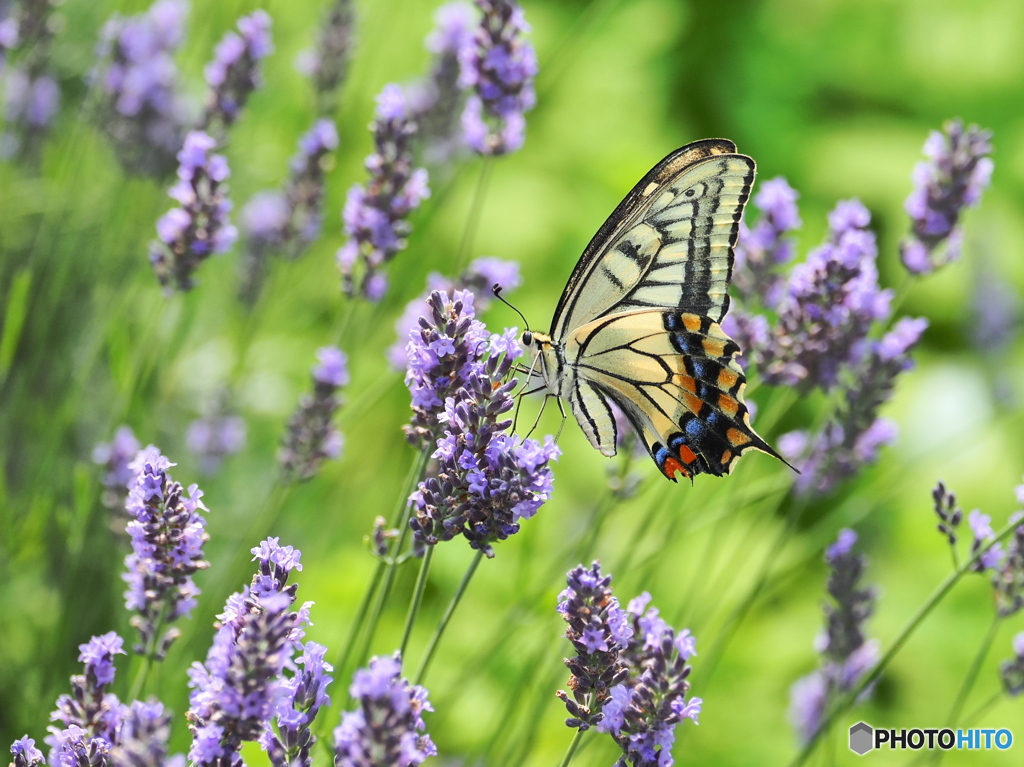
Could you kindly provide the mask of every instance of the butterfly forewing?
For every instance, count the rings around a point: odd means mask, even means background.
[[[736,153],[731,141],[709,140],[686,146],[663,160],[630,192],[591,242],[574,271],[560,301],[552,325],[552,338],[562,342],[571,331],[597,318],[619,311],[652,308],[674,309],[721,319],[728,306],[728,283],[732,269],[732,252],[743,207],[755,172],[752,159]]]

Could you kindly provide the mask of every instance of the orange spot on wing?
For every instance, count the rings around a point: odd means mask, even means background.
[[[686,391],[695,394],[697,389],[695,380],[691,377],[680,374],[674,376],[674,381],[678,386]]]
[[[734,448],[751,442],[748,436],[738,429],[734,428],[730,428],[726,433],[726,436],[729,442]]]
[[[738,411],[738,402],[733,398],[725,394],[720,394],[718,398],[718,406],[724,414],[730,418],[735,418]]]
[[[703,347],[706,354],[715,357],[720,357],[724,356],[725,341],[721,339],[709,338],[705,338],[703,341]]]
[[[725,450],[722,455],[720,461],[723,464],[728,465],[729,461],[732,459],[733,455],[732,451],[728,450]]]
[[[723,389],[730,390],[735,386],[739,379],[739,375],[734,371],[726,367],[723,367],[718,374],[718,386]]]
[[[681,314],[684,326],[689,332],[699,332],[701,327],[701,319],[697,315],[689,314]]]
[[[676,472],[681,473],[688,479],[691,475],[682,464],[673,457],[669,457],[665,459],[662,469],[666,477],[674,480]]]
[[[696,461],[696,455],[688,446],[682,445],[679,450],[679,456],[683,463],[688,466]]]
[[[683,391],[680,398],[684,406],[695,415],[699,414],[704,402],[695,395],[689,392]]]

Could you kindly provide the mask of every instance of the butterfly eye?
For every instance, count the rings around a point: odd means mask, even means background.
[[[532,332],[528,331],[524,331],[522,335],[522,343],[528,347],[532,345],[533,341],[533,336]]]

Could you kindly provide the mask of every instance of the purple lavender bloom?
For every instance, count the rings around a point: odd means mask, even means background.
[[[878,661],[878,644],[865,638],[864,625],[873,612],[877,596],[876,590],[861,584],[867,559],[854,551],[857,535],[852,530],[841,530],[836,542],[826,549],[825,558],[830,570],[827,590],[833,601],[825,606],[826,630],[817,642],[822,658],[822,667],[796,682],[791,689],[791,719],[802,744],[810,741],[818,731],[827,708],[836,696],[849,692]]]
[[[406,247],[406,238],[412,228],[406,218],[430,195],[427,170],[414,167],[411,142],[417,127],[402,89],[397,84],[388,84],[377,98],[376,117],[371,126],[376,151],[366,159],[365,166],[371,177],[365,186],[357,185],[350,188],[343,211],[344,231],[348,242],[337,252],[337,262],[341,271],[344,291],[349,297],[359,293],[373,301],[380,300],[386,289],[386,280],[380,269]]]
[[[302,648],[302,654],[293,661],[301,667],[301,671],[297,670],[281,684],[282,693],[276,705],[277,732],[268,727],[259,740],[274,767],[310,767],[312,761],[310,752],[317,739],[312,733],[311,725],[322,707],[331,705],[326,691],[333,678],[328,675],[334,668],[324,660],[327,647],[308,641]]]
[[[414,345],[419,337],[419,319],[423,312],[424,303],[431,292],[437,291],[450,294],[454,291],[465,291],[472,295],[472,307],[474,315],[483,312],[490,305],[493,285],[500,285],[506,293],[519,287],[521,280],[518,263],[491,257],[482,257],[471,262],[464,272],[454,281],[432,271],[427,278],[427,292],[407,304],[405,310],[395,324],[397,341],[388,349],[387,356],[394,370],[405,370],[409,364],[408,350],[410,339]]]
[[[186,444],[189,451],[198,459],[200,471],[207,475],[213,475],[218,471],[224,459],[241,451],[245,447],[247,431],[245,420],[241,417],[213,413],[207,417],[194,420],[188,425],[186,433]]]
[[[963,512],[957,503],[955,494],[948,490],[944,484],[940,481],[933,490],[932,494],[934,510],[940,521],[937,528],[947,539],[951,546],[955,546],[957,539],[956,531],[963,518]]]
[[[697,724],[703,701],[696,697],[685,698],[690,688],[688,680],[691,670],[688,661],[695,653],[695,640],[688,630],[677,633],[661,618],[657,609],[649,606],[651,598],[646,592],[630,602],[626,609],[627,626],[632,631],[619,656],[628,670],[626,679],[610,688],[603,710],[604,718],[595,726],[598,731],[609,733],[624,752],[617,765],[639,767],[670,767],[674,763],[671,752],[677,726],[687,718]]]
[[[150,244],[150,262],[166,292],[190,290],[194,286],[193,271],[212,254],[230,251],[238,232],[227,218],[232,206],[227,196],[226,180],[231,173],[223,155],[211,154],[216,142],[208,134],[195,130],[187,135],[183,147],[177,156],[180,164],[178,172],[179,181],[169,190],[169,195],[180,203],[180,207],[173,208],[156,222],[159,239]]]
[[[829,241],[809,254],[807,261],[793,268],[784,294],[777,302],[778,320],[768,344],[760,347],[757,359],[764,380],[773,385],[794,386],[804,390],[817,386],[830,391],[838,382],[840,368],[860,361],[869,329],[874,322],[888,317],[891,291],[879,289],[876,263],[877,249],[874,235],[867,228],[871,215],[857,200],[839,202],[829,217]]]
[[[1011,373],[1002,362],[1019,335],[1022,318],[1022,307],[1021,298],[1012,284],[983,261],[976,273],[972,288],[971,312],[972,316],[969,322],[972,340],[989,364],[984,367],[990,378],[994,396],[999,404],[1011,408],[1016,406],[1015,381]]]
[[[249,304],[254,303],[262,287],[269,257],[277,253],[296,260],[321,233],[323,199],[325,191],[325,173],[331,161],[331,154],[338,145],[338,136],[334,123],[328,119],[320,119],[300,138],[298,151],[291,161],[289,176],[282,191],[267,190],[256,194],[243,209],[243,228],[246,234],[245,250],[241,267],[240,296]]]
[[[239,19],[237,23],[238,32],[228,31],[216,46],[214,59],[205,68],[206,81],[210,89],[204,114],[200,124],[202,130],[209,132],[223,140],[225,132],[236,120],[252,92],[262,86],[261,60],[273,50],[270,33],[271,18],[265,11],[259,10]]]
[[[754,228],[748,228],[745,222],[741,222],[738,242],[735,249],[733,284],[744,301],[751,305],[761,304],[769,308],[775,308],[782,296],[783,282],[777,269],[793,259],[796,247],[791,234],[802,225],[796,203],[799,194],[781,177],[777,177],[762,183],[759,192],[754,198],[754,204],[761,214]]]
[[[171,713],[165,710],[164,705],[155,699],[146,702],[134,701],[126,708],[117,741],[112,746],[110,753],[110,763],[115,767],[186,767],[182,755],[168,758],[168,743],[170,735]]]
[[[914,189],[905,202],[905,208],[911,219],[911,233],[901,244],[902,260],[909,272],[916,274],[927,274],[946,264],[959,259],[962,249],[963,233],[959,223],[962,210],[979,204],[982,193],[989,184],[994,165],[991,159],[991,132],[972,125],[966,129],[961,119],[946,121],[942,131],[933,131],[925,142],[924,153],[928,160],[917,164],[913,173]]]
[[[242,765],[238,752],[242,742],[258,740],[266,730],[284,693],[283,670],[289,665],[297,643],[303,638],[303,626],[308,620],[309,602],[296,612],[288,610],[295,600],[296,584],[285,586],[290,572],[301,569],[298,550],[279,546],[278,539],[270,538],[252,551],[260,566],[250,586],[228,598],[224,612],[218,618],[218,629],[204,663],[194,663],[189,672],[191,693],[188,718],[194,738],[188,758],[197,765],[222,767]]]
[[[1018,524],[1007,547],[1005,558],[993,570],[993,583],[995,588],[997,609],[1000,616],[1007,617],[1024,608],[1024,526],[1020,512],[1015,517]]]
[[[122,162],[129,168],[162,176],[172,169],[175,155],[182,142],[182,136],[187,119],[177,85],[178,72],[173,58],[184,37],[184,25],[188,10],[187,0],[157,0],[147,12],[128,17],[115,16],[104,26],[98,52],[100,63],[92,74],[92,79],[104,98],[107,113],[105,127]]]
[[[113,631],[103,635],[94,637],[87,643],[80,645],[79,660],[85,664],[84,674],[71,677],[72,694],[61,695],[56,702],[56,710],[51,713],[51,721],[59,722],[63,727],[53,726],[48,728],[51,734],[45,740],[55,753],[94,746],[106,751],[116,741],[127,709],[113,693],[105,692],[114,682],[114,655],[124,654],[121,638]],[[94,739],[103,743],[92,744]]]
[[[60,105],[60,90],[52,71],[50,60],[51,43],[58,25],[53,13],[58,0],[33,0],[14,4],[4,19],[0,19],[0,89],[3,93],[3,110],[5,130],[0,137],[0,157],[36,156]]]
[[[117,430],[109,443],[96,443],[92,453],[93,462],[104,467],[106,473],[102,480],[104,491],[102,498],[104,505],[109,508],[125,510],[125,503],[128,493],[128,483],[136,476],[129,466],[130,462],[134,459],[141,446],[130,427],[122,424]]]
[[[460,62],[472,54],[475,43],[477,16],[473,6],[467,2],[455,1],[440,7],[435,14],[435,26],[426,39],[426,47],[434,55],[430,73],[412,87],[409,94],[410,102],[419,128],[418,137],[422,145],[425,160],[431,165],[442,165],[450,161],[465,146],[462,140],[461,115],[465,105],[466,89],[460,85],[461,67]]]
[[[785,458],[799,468],[802,474],[796,480],[797,492],[821,494],[831,491],[840,481],[853,475],[863,466],[875,461],[880,447],[895,442],[897,434],[895,425],[877,416],[878,409],[890,399],[897,377],[914,366],[908,354],[919,340],[928,323],[923,319],[902,318],[880,341],[864,342],[863,358],[852,369],[851,380],[843,384],[840,403],[836,412],[817,435],[788,435],[779,442]]]
[[[971,529],[973,537],[971,552],[972,559],[982,548],[987,547],[973,567],[975,572],[983,572],[994,569],[999,565],[1003,554],[1001,544],[997,543],[988,547],[995,535],[991,525],[991,517],[975,509],[968,516],[968,523]]]
[[[1008,695],[1015,697],[1024,692],[1024,631],[1014,636],[1013,649],[1015,657],[1002,663],[1000,667],[1002,681]],[[12,753],[14,748],[12,745]]]
[[[343,447],[343,436],[333,423],[333,415],[342,403],[336,391],[348,383],[347,356],[337,347],[324,347],[317,351],[319,363],[312,371],[313,393],[304,395],[290,421],[284,441],[278,455],[278,460],[285,477],[290,481],[304,481],[313,477],[326,459],[339,457]]]
[[[205,529],[205,519],[198,511],[208,511],[201,499],[203,494],[195,485],[189,486],[187,498],[181,484],[172,480],[167,470],[173,465],[152,445],[140,452],[130,467],[136,474],[130,486],[126,507],[133,519],[126,525],[134,552],[125,558],[126,572],[122,578],[129,584],[125,596],[127,609],[139,612],[132,620],[132,624],[139,632],[139,640],[133,651],[160,660],[180,633],[176,628],[164,628],[179,618],[189,616],[199,593],[192,576],[209,565],[203,558],[203,546],[208,539]]]
[[[517,384],[516,379],[506,380],[516,359],[522,354],[514,328],[484,341],[486,330],[466,310],[462,295],[456,292],[454,301],[435,291],[429,299],[433,319],[421,318],[421,344],[410,343],[410,367],[406,379],[413,396],[414,417],[406,435],[423,449],[428,449],[432,438],[436,446],[433,456],[438,462],[438,475],[423,481],[410,499],[416,509],[411,524],[417,541],[429,545],[463,534],[473,547],[493,556],[492,543],[517,533],[520,521],[532,517],[551,494],[553,476],[548,464],[561,453],[549,436],[542,444],[505,433],[512,423],[502,418],[514,405],[511,393]]]
[[[340,725],[334,730],[336,767],[414,767],[438,752],[426,731],[422,715],[433,710],[427,699],[427,690],[421,686],[413,686],[401,676],[401,658],[397,654],[393,657],[373,657],[367,668],[356,672],[350,691],[358,706],[356,710],[343,713]]]
[[[625,663],[619,658],[622,649],[628,645],[633,635],[627,616],[610,589],[611,576],[602,576],[599,563],[595,562],[589,570],[580,565],[567,573],[568,586],[559,596],[558,611],[568,625],[565,636],[572,644],[576,652],[576,657],[564,660],[571,673],[568,683],[572,696],[562,690],[556,693],[565,704],[570,717],[566,721],[567,726],[584,731],[603,720],[602,710],[612,688],[624,682],[629,673]]]
[[[347,73],[352,46],[354,21],[352,0],[335,0],[326,13],[318,35],[315,51],[308,51],[301,54],[297,63],[299,70],[314,81],[319,114],[328,115],[336,113],[339,102],[339,92]]]
[[[11,746],[10,750],[13,756],[11,767],[36,767],[43,764],[43,754],[35,745],[35,741],[27,736],[25,736],[15,741]]]
[[[473,88],[473,93],[468,99],[462,117],[464,139],[471,149],[482,155],[501,155],[517,151],[524,144],[526,124],[525,114],[535,106],[536,100],[533,82],[538,70],[535,51],[524,36],[530,31],[521,8],[514,0],[476,0],[476,4],[483,14],[475,33],[474,45],[465,45],[460,49],[461,71],[459,83],[464,89]]]

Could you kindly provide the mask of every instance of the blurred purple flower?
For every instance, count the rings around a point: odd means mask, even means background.
[[[419,336],[419,319],[423,312],[427,296],[434,291],[449,293],[456,291],[466,291],[472,295],[474,314],[484,312],[491,302],[492,287],[497,284],[507,293],[520,286],[521,280],[518,263],[491,257],[482,257],[473,261],[457,279],[452,280],[432,271],[427,278],[427,292],[408,303],[403,313],[395,324],[397,341],[388,349],[387,355],[392,367],[397,370],[407,369],[409,362],[408,351],[410,338],[415,345]]]
[[[968,514],[968,524],[971,529],[973,538],[971,552],[972,559],[982,548],[987,547],[973,567],[975,572],[983,572],[997,568],[1003,556],[1002,547],[999,543],[989,546],[995,534],[991,526],[991,517],[975,509]]]
[[[859,363],[852,367],[850,379],[844,382],[840,391],[841,398],[836,412],[826,423],[820,432],[812,436],[802,433],[787,436],[780,440],[780,448],[784,457],[799,468],[801,473],[796,482],[797,492],[823,494],[833,489],[840,481],[857,473],[862,467],[875,461],[880,447],[895,442],[897,435],[895,424],[877,416],[878,409],[890,399],[897,377],[914,366],[909,354],[920,338],[928,323],[923,319],[902,318],[880,341],[865,342],[866,351]]]
[[[833,601],[825,605],[826,630],[816,643],[822,658],[821,668],[798,680],[792,687],[790,717],[801,743],[806,743],[815,736],[829,705],[840,695],[850,692],[877,661],[879,656],[877,642],[865,638],[864,625],[873,613],[877,595],[876,589],[861,584],[867,559],[853,550],[858,538],[852,530],[843,529],[835,543],[826,548],[825,559],[830,571],[827,589]],[[861,700],[871,693],[869,687],[861,696]]]
[[[945,122],[942,131],[933,131],[925,142],[924,153],[929,160],[916,164],[913,174],[914,188],[904,205],[911,219],[911,233],[901,245],[903,263],[912,274],[927,274],[946,264],[959,259],[962,247],[963,233],[959,225],[960,215],[965,208],[977,205],[983,192],[989,185],[994,165],[991,159],[991,132],[972,125],[966,128],[960,119]]]
[[[1019,335],[1022,321],[1022,309],[1021,298],[1011,282],[996,272],[988,263],[981,261],[972,285],[971,318],[968,322],[972,341],[987,363],[984,367],[987,375],[990,379],[995,398],[1001,406],[1013,408],[1016,403],[1015,388],[1016,380],[1004,363],[1007,354]]]
[[[334,730],[336,767],[414,767],[438,752],[426,731],[422,715],[433,710],[427,698],[427,690],[421,686],[413,686],[401,676],[401,660],[397,653],[394,657],[375,657],[371,659],[368,668],[357,670],[350,691],[357,705],[356,710],[343,713],[340,725]]]
[[[104,505],[110,508],[125,511],[125,503],[128,493],[128,485],[135,475],[129,465],[138,452],[141,446],[130,427],[122,424],[117,430],[109,443],[97,443],[93,449],[92,456],[93,462],[104,467],[106,472],[102,480],[104,491],[102,498]]]
[[[281,547],[277,538],[270,538],[251,550],[260,565],[250,586],[228,598],[224,612],[218,618],[217,631],[204,663],[194,663],[190,670],[191,706],[187,716],[194,737],[188,759],[198,765],[223,767],[242,763],[238,754],[242,742],[258,740],[266,730],[286,690],[282,671],[288,666],[308,620],[309,602],[296,612],[288,610],[295,599],[296,584],[285,585],[291,571],[300,569],[299,552],[290,547]]]
[[[386,280],[380,269],[404,249],[411,226],[406,218],[430,195],[427,170],[413,167],[411,140],[417,128],[401,86],[389,83],[377,97],[376,117],[371,126],[374,136],[375,152],[366,159],[365,166],[371,177],[366,184],[350,187],[343,212],[344,230],[347,240],[337,254],[337,262],[342,274],[344,292],[350,296],[359,293],[373,301],[381,300],[386,288]]]
[[[243,209],[243,227],[246,234],[246,245],[241,268],[240,294],[250,305],[258,297],[265,274],[267,259],[275,252],[294,259],[300,257],[321,232],[323,198],[325,191],[325,173],[330,163],[331,153],[338,145],[337,129],[331,120],[322,118],[316,121],[308,132],[300,138],[298,151],[291,161],[289,176],[282,192],[268,190],[257,193]]]
[[[733,285],[746,304],[775,308],[782,296],[783,281],[778,272],[779,267],[791,261],[795,254],[795,245],[791,234],[802,226],[796,203],[799,194],[781,176],[763,182],[753,202],[760,213],[757,223],[751,228],[741,221],[738,242],[736,246]]]
[[[168,624],[191,613],[199,593],[192,576],[209,565],[203,558],[203,547],[208,538],[205,529],[205,518],[198,512],[207,510],[201,499],[203,494],[195,485],[189,486],[187,498],[181,484],[172,480],[167,470],[173,465],[153,445],[141,450],[130,467],[135,473],[126,506],[133,519],[126,525],[134,552],[125,558],[126,573],[122,576],[129,586],[125,594],[127,609],[138,612],[131,623],[139,632],[139,641],[133,651],[160,660],[180,633],[176,628],[167,628]]]
[[[0,136],[0,157],[35,157],[60,106],[60,89],[52,70],[50,59],[51,43],[60,21],[53,13],[59,0],[24,0],[10,4],[0,4],[0,50],[0,90],[3,96],[4,131]]]
[[[223,141],[226,131],[236,120],[252,92],[262,86],[261,60],[273,50],[270,32],[271,18],[264,10],[259,10],[240,18],[237,23],[238,32],[228,31],[216,46],[214,59],[205,67],[205,75],[209,90],[204,114],[200,122],[200,127]]]
[[[410,499],[416,510],[411,523],[417,541],[429,545],[463,534],[473,547],[493,556],[492,543],[518,532],[520,520],[532,517],[551,494],[553,476],[548,464],[561,453],[550,436],[541,443],[505,433],[512,423],[502,418],[514,405],[511,393],[517,384],[516,379],[506,380],[516,359],[523,355],[514,329],[487,337],[485,328],[473,317],[471,294],[456,292],[453,298],[435,291],[428,300],[432,317],[420,319],[420,339],[409,344],[410,365],[406,380],[413,397],[413,420],[406,430],[411,442],[427,450],[434,441],[433,457],[438,463],[438,475],[424,480]]]
[[[150,244],[150,261],[165,291],[188,291],[194,286],[193,273],[202,261],[215,253],[225,253],[232,247],[238,233],[227,217],[233,205],[227,197],[226,180],[230,174],[225,157],[212,153],[216,142],[208,134],[194,130],[186,138],[183,147],[177,156],[180,164],[178,172],[179,181],[169,190],[169,195],[180,203],[180,207],[173,208],[156,222],[159,239]]]
[[[934,510],[939,519],[938,529],[947,539],[951,546],[955,545],[957,540],[956,531],[963,518],[963,511],[957,504],[955,494],[948,490],[944,484],[940,481],[933,490],[932,494]]]
[[[1017,524],[1006,550],[1005,557],[993,568],[993,584],[995,588],[997,610],[1000,616],[1005,618],[1024,608],[1024,519],[1019,512],[1011,520],[1015,520]]]
[[[625,681],[629,673],[626,666],[619,656],[622,649],[629,644],[633,632],[626,614],[610,589],[611,576],[602,576],[599,563],[594,562],[590,570],[579,565],[567,574],[567,587],[559,596],[558,611],[568,625],[565,636],[573,645],[576,657],[564,660],[571,673],[568,683],[573,699],[564,690],[556,693],[565,704],[570,717],[565,723],[569,727],[585,730],[603,720],[602,708],[609,697],[609,689]]]
[[[530,31],[521,7],[513,0],[475,0],[482,16],[475,32],[473,45],[463,45],[459,50],[461,69],[459,85],[473,90],[462,115],[463,135],[466,142],[473,150],[482,155],[500,155],[517,151],[524,144],[526,126],[525,113],[534,107],[536,100],[533,82],[538,70],[535,50],[524,36]]]
[[[1002,663],[1000,667],[1001,676],[1005,690],[1012,698],[1024,693],[1024,631],[1014,636],[1013,645],[1014,657]]]
[[[175,154],[180,147],[187,118],[178,89],[178,74],[173,55],[183,41],[188,5],[187,0],[157,0],[147,11],[130,17],[113,16],[104,26],[98,51],[99,61],[90,77],[103,97],[106,109],[104,126],[121,161],[129,168],[156,175],[164,175],[174,167]]]
[[[314,81],[319,115],[331,115],[337,111],[340,90],[346,76],[353,42],[353,30],[354,24],[352,0],[335,0],[325,14],[318,36],[315,50],[303,52],[296,63],[299,70]]]
[[[200,471],[207,475],[213,475],[218,471],[224,459],[241,451],[245,447],[247,432],[246,422],[242,417],[214,413],[206,417],[194,420],[188,425],[186,433],[186,446],[199,463]]]
[[[170,733],[171,714],[160,701],[151,700],[146,702],[134,701],[125,709],[117,742],[113,744],[110,753],[110,764],[114,767],[185,767],[185,761],[182,755],[168,757],[168,744]]]
[[[343,436],[333,423],[334,412],[342,405],[337,393],[338,389],[348,384],[349,378],[346,355],[337,347],[322,347],[317,353],[319,363],[312,371],[313,393],[304,395],[289,422],[288,429],[277,458],[286,479],[290,481],[304,481],[314,477],[325,459],[339,457],[343,446]]]

